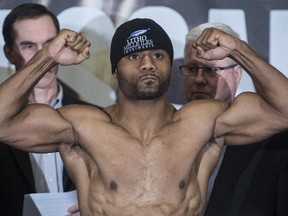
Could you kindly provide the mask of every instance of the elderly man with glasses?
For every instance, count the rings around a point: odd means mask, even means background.
[[[184,75],[184,87],[187,100],[188,101],[199,99],[204,99],[213,98],[227,101],[227,102],[231,103],[235,97],[236,91],[241,79],[243,69],[238,65],[231,59],[227,57],[225,59],[209,61],[202,59],[196,57],[196,50],[191,48],[193,43],[206,27],[207,23],[206,25],[202,25],[195,28],[186,36],[186,41],[184,59],[184,65],[181,65],[180,68],[182,75]],[[229,26],[218,23],[208,24],[216,28],[220,25],[222,30],[236,37],[239,37],[238,33],[232,30]]]

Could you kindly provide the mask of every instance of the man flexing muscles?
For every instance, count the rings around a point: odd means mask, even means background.
[[[111,57],[112,73],[118,80],[119,87],[117,103],[104,109],[104,112],[94,107],[79,105],[69,105],[55,110],[48,106],[37,104],[26,105],[27,98],[36,82],[52,67],[56,64],[66,65],[77,64],[89,57],[89,42],[79,34],[68,30],[62,30],[58,36],[40,51],[17,73],[0,86],[0,141],[23,150],[35,152],[45,152],[60,151],[64,164],[77,188],[81,215],[139,215],[201,215],[204,208],[207,183],[212,171],[216,164],[223,145],[252,143],[266,138],[279,131],[287,129],[288,121],[288,82],[286,77],[259,57],[244,41],[213,28],[206,29],[194,44],[198,56],[207,60],[222,59],[228,56],[232,58],[249,72],[260,95],[252,93],[244,93],[238,96],[231,105],[217,100],[201,100],[188,103],[178,111],[165,99],[170,80],[170,71],[173,58],[173,50],[171,42],[165,31],[156,23],[149,19],[134,19],[123,24],[116,30],[111,45]]]

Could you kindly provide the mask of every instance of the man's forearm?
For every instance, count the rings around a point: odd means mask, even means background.
[[[0,85],[0,123],[0,127],[5,127],[5,123],[9,122],[16,114],[20,112],[22,108],[26,105],[29,95],[33,88],[49,69],[57,64],[66,65],[78,64],[89,58],[90,54],[89,55],[90,42],[79,33],[66,29],[60,31],[58,35],[45,47],[37,52],[33,57],[23,68]]]
[[[258,94],[263,97],[265,101],[271,105],[274,108],[282,113],[288,113],[288,99],[287,101],[288,93],[288,80],[285,75],[284,75],[279,71],[271,65],[266,62],[255,52],[250,48],[246,42],[241,41],[237,49],[233,50],[230,56],[241,65],[251,77],[252,79]]]
[[[26,105],[29,95],[33,88],[45,73],[52,67],[56,65],[56,63],[48,54],[45,48],[38,51],[33,58],[18,71],[4,82],[0,86],[0,102],[1,100],[0,107],[1,112],[0,119],[0,123],[1,125],[8,120],[16,114]]]

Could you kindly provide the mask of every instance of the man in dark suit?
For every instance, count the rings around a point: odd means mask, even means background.
[[[287,204],[288,196],[288,149],[287,145],[288,139],[288,133],[283,132],[261,142],[253,144],[241,146],[230,146],[224,147],[218,163],[211,177],[208,185],[205,216],[257,216],[288,215],[288,208]],[[228,26],[222,23],[206,23],[193,28],[186,37],[185,56],[185,67],[192,68],[198,68],[198,73],[184,76],[184,85],[187,101],[202,99],[209,99],[213,98],[226,101],[230,103],[233,101],[242,75],[242,68],[231,59],[227,58],[210,62],[197,58],[192,48],[192,44],[205,28],[211,27],[215,27],[236,37],[240,36]],[[219,71],[219,77],[210,76],[210,70],[215,70]]]
[[[59,153],[41,154],[34,154],[21,151],[0,143],[0,215],[10,216],[17,216],[22,214],[24,195],[30,193],[61,192],[75,190],[75,186],[69,178],[63,166]],[[15,67],[16,72],[33,57],[35,53],[56,36],[60,29],[57,17],[43,6],[38,4],[29,3],[17,6],[6,16],[3,26],[3,34],[5,43],[4,47],[4,51],[7,58]],[[69,90],[65,84],[60,82],[57,78],[57,66],[51,69],[38,83],[34,88],[29,98],[28,103],[42,103],[49,104],[55,108],[71,104],[89,104],[76,98],[71,97],[71,94],[68,95]],[[79,212],[70,212],[79,215]]]
[[[205,216],[211,216],[273,216],[288,215],[288,208],[287,204],[288,196],[288,151],[287,147],[288,137],[288,132],[278,134],[262,142],[245,146],[227,146],[225,154],[217,176],[215,180],[214,185],[206,211]]]

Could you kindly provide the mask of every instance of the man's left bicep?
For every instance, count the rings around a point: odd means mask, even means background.
[[[268,104],[260,97],[254,93],[243,93],[237,97],[228,109],[217,119],[215,132],[216,136],[224,136],[226,144],[230,145],[232,144],[236,145],[254,143],[262,140],[269,137],[278,132],[285,129],[288,125],[285,125],[288,121],[284,119]]]

